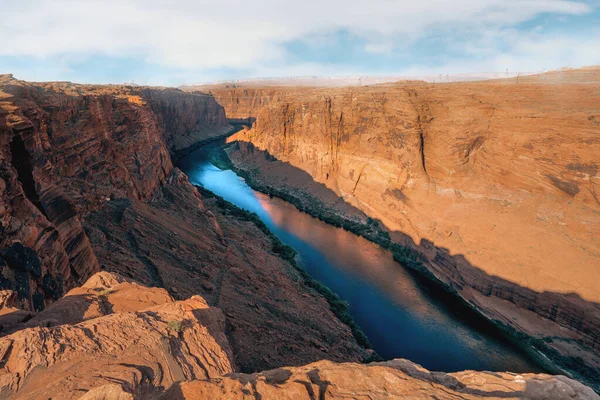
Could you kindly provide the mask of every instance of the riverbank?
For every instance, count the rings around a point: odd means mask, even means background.
[[[392,252],[395,260],[426,278],[438,287],[442,288],[455,299],[493,325],[510,340],[522,349],[539,364],[552,371],[560,371],[593,386],[595,382],[596,370],[577,357],[563,355],[548,345],[554,341],[552,337],[535,337],[519,330],[513,326],[492,317],[488,310],[482,309],[463,297],[455,287],[440,279],[426,267],[424,257],[415,250],[393,242],[390,238],[389,233],[381,226],[379,222],[368,218],[363,222],[358,218],[349,218],[332,211],[317,198],[311,196],[305,192],[300,193],[290,190],[284,190],[263,180],[259,170],[251,166],[246,167],[238,163],[234,164],[228,154],[236,149],[237,144],[233,143],[220,150],[213,152],[212,162],[220,168],[232,169],[237,174],[245,179],[246,183],[254,189],[268,195],[280,198],[292,204],[297,208],[327,223],[342,228],[367,239]],[[269,157],[267,154],[258,157]]]
[[[203,140],[199,140],[190,145],[180,149],[174,150],[171,155],[171,160],[174,165],[177,165],[179,161],[188,155],[196,150],[209,144],[217,142],[227,138],[233,135],[243,129],[246,125],[243,123],[237,123],[229,121],[229,125],[232,127],[227,132],[219,135],[213,136]]]
[[[299,272],[305,284],[316,291],[326,299],[329,305],[330,309],[339,320],[349,327],[358,344],[362,346],[366,349],[371,349],[371,345],[367,337],[349,313],[348,304],[326,286],[311,277],[302,266],[299,265],[296,258],[297,253],[292,247],[285,244],[275,236],[260,218],[256,214],[238,207],[220,196],[198,185],[194,185],[203,197],[216,199],[216,204],[223,215],[230,216],[236,219],[253,223],[258,228],[272,241],[272,251],[291,265]],[[372,355],[362,362],[380,361],[382,359],[374,351]]]

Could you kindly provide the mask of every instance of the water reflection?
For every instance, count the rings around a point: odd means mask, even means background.
[[[299,211],[289,203],[254,191],[232,171],[222,171],[208,162],[204,148],[187,157],[180,164],[192,182],[203,186],[238,206],[257,213],[269,228],[282,240],[296,249],[303,264],[309,274],[329,287],[348,303],[353,317],[366,334],[377,352],[384,358],[407,358],[432,370],[453,371],[470,369],[499,371],[538,372],[540,368],[521,355],[518,350],[493,332],[481,328],[481,321],[473,321],[471,316],[447,307],[447,298],[440,298],[430,287],[426,287],[392,259],[391,254],[373,243],[339,228],[334,227]]]

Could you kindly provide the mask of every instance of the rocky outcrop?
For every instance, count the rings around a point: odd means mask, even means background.
[[[522,399],[599,399],[591,389],[566,377],[537,374],[492,373],[469,371],[449,374],[429,371],[407,360],[398,359],[382,363],[363,364],[322,361],[298,367],[286,367],[253,374],[237,374],[232,350],[227,340],[225,317],[219,309],[208,306],[203,298],[195,296],[183,301],[176,301],[163,289],[146,287],[116,274],[102,272],[94,275],[82,286],[74,289],[13,333],[0,339],[0,397],[15,399],[119,399],[126,400],[154,398],[159,399],[335,399],[339,398],[398,399],[438,398],[443,399],[517,398]]]
[[[232,352],[224,334],[225,320],[220,310],[210,307],[199,295],[176,303],[164,289],[146,288],[115,275],[100,273],[95,275],[81,288],[74,289],[50,308],[35,316],[33,325],[50,322],[51,327],[34,327],[23,329],[0,339],[0,397],[19,399],[59,398],[64,399],[79,398],[87,392],[87,398],[93,398],[91,389],[102,386],[106,398],[106,390],[118,391],[141,398],[170,387],[175,380],[208,379],[232,372],[235,368]],[[118,389],[112,387],[116,382]]]
[[[173,302],[172,298],[164,289],[143,286],[119,275],[102,271],[95,274],[82,285],[71,290],[63,297],[48,307],[42,312],[34,316],[17,329],[28,327],[50,327],[68,324],[76,324],[83,321],[101,317],[114,313],[133,312],[158,305]]]
[[[33,312],[23,310],[16,307],[18,301],[17,292],[10,290],[2,290],[0,293],[0,335],[10,331],[23,322],[33,317]]]
[[[211,96],[185,93],[174,89],[79,85],[67,83],[50,83],[30,84],[4,74],[0,79],[0,209],[3,229],[0,235],[0,248],[8,248],[17,242],[39,260],[39,268],[31,270],[17,268],[9,263],[2,265],[1,287],[16,290],[23,307],[38,310],[60,297],[65,291],[81,283],[98,270],[100,266],[81,223],[82,216],[101,207],[108,199],[121,197],[145,201],[167,178],[173,169],[170,154],[194,142],[222,135],[230,130],[223,110]]]
[[[436,85],[414,82],[350,88],[209,88],[232,118],[256,118],[251,129],[238,133],[235,138],[252,143],[229,148],[228,153],[235,166],[253,177],[254,181],[273,193],[285,193],[290,201],[296,198],[310,213],[312,204],[350,223],[371,230],[373,219],[397,243],[417,253],[425,271],[487,316],[510,329],[544,341],[538,346],[567,366],[586,365],[588,376],[593,377],[600,368],[600,327],[599,266],[600,203],[597,198],[600,170],[596,154],[600,153],[598,110],[598,68],[551,74],[545,79]]]
[[[206,381],[181,382],[176,384],[164,395],[163,399],[191,400],[212,399],[276,400],[285,399],[303,400],[324,399],[524,399],[546,399],[550,400],[571,399],[597,399],[598,397],[592,390],[579,383],[562,376],[525,374],[478,372],[470,371],[450,374],[428,371],[418,365],[406,360],[397,359],[391,361],[366,365],[352,364],[338,364],[327,361],[323,361],[296,368],[282,368],[251,375],[234,374]]]

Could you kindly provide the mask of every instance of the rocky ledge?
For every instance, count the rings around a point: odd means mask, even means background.
[[[52,305],[29,320],[13,328],[13,333],[0,339],[0,398],[37,399],[41,398],[98,400],[103,399],[301,399],[483,399],[599,399],[592,390],[566,377],[545,375],[477,372],[470,371],[451,374],[430,372],[409,361],[400,359],[381,363],[363,364],[322,361],[299,367],[286,367],[253,374],[239,374],[225,332],[225,319],[221,310],[209,306],[201,296],[195,296],[183,301],[176,301],[163,289],[146,287],[115,274],[100,272],[91,277],[83,286],[72,290]]]

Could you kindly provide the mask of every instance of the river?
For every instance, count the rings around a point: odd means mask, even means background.
[[[368,338],[374,350],[385,359],[405,358],[422,365],[427,369],[448,372],[466,370],[529,372],[543,372],[542,368],[525,356],[523,352],[496,331],[494,327],[451,296],[407,270],[393,260],[391,253],[359,236],[325,223],[298,210],[292,205],[278,198],[273,198],[253,190],[231,170],[222,170],[209,163],[208,151],[222,143],[213,143],[191,153],[180,161],[179,166],[188,176],[193,184],[200,185],[238,206],[256,213],[275,235],[298,252],[301,264],[311,276],[326,285],[348,303],[351,314]]]

